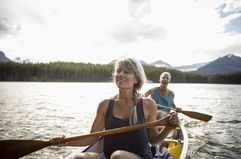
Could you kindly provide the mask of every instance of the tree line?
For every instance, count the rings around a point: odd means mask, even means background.
[[[0,63],[0,81],[27,81],[50,82],[108,82],[112,81],[113,65],[96,64],[86,63],[61,62],[41,63],[22,63],[8,62],[6,63]],[[232,84],[241,84],[241,72],[230,74],[203,75],[194,72],[182,72],[178,70],[152,66],[144,65],[144,69],[149,82],[159,82],[159,77],[162,72],[167,71],[171,73],[173,83],[209,83]]]

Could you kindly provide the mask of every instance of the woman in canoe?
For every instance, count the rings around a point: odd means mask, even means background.
[[[91,133],[99,131],[128,126],[132,124],[139,124],[156,120],[157,110],[155,101],[149,98],[143,97],[138,93],[146,79],[143,67],[140,62],[132,58],[124,58],[117,61],[114,67],[113,77],[117,87],[118,87],[118,94],[110,99],[105,99],[100,102],[97,111],[96,116],[92,124]],[[173,112],[167,117],[160,121],[162,125],[166,125],[163,131],[159,132],[157,128],[153,127],[114,135],[103,137],[103,146],[104,148],[103,153],[87,152],[82,152],[75,156],[75,158],[82,159],[82,158],[95,159],[153,159],[149,142],[153,145],[159,144],[163,141],[170,131],[178,125],[178,120],[177,113]],[[60,146],[85,146],[93,144],[99,139],[96,138],[85,140],[67,143]],[[63,137],[57,137],[50,140],[51,143],[57,145]]]

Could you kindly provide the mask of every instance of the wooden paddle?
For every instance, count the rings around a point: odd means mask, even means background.
[[[183,143],[183,141],[182,140],[170,139],[164,139],[164,141],[162,142],[169,143]]]
[[[31,140],[4,140],[0,141],[0,153],[1,159],[13,159],[22,157],[36,151],[52,145],[49,141]],[[145,128],[159,126],[164,125],[165,121],[170,117],[168,116],[166,117],[155,121],[129,126],[123,127],[101,131],[96,132],[84,135],[66,138],[62,140],[60,144],[64,144],[66,143],[75,141],[91,139],[96,138],[103,136],[107,136],[125,132],[133,131]]]
[[[211,120],[212,116],[198,112],[190,111],[185,111],[181,110],[183,111],[178,111],[178,109],[171,107],[169,107],[157,104],[157,106],[161,108],[165,108],[169,109],[174,110],[183,114],[192,118],[207,122],[210,120]]]

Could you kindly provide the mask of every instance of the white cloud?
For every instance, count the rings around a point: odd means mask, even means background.
[[[232,12],[240,12],[241,10],[241,1],[239,0],[230,0],[226,1],[224,8],[223,9],[224,14],[225,13]]]

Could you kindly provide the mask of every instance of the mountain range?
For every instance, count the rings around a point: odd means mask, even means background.
[[[142,60],[140,60],[141,64],[144,65],[148,65],[158,67],[163,67],[176,69],[181,71],[186,72],[192,71],[196,72],[200,74],[218,74],[216,73],[223,74],[227,74],[237,72],[241,72],[241,57],[233,55],[234,54],[228,54],[228,55],[221,57],[217,58],[217,59],[210,62],[199,63],[190,65],[188,65],[173,67],[169,64],[161,60],[156,61],[151,63],[150,64]],[[30,63],[30,59],[24,60],[19,59],[21,58],[17,58],[13,60],[11,60],[7,57],[5,55],[1,50],[0,53],[0,62],[5,62],[12,61],[22,63]],[[119,59],[115,59],[108,63],[109,64],[113,64]]]
[[[190,71],[199,73],[200,74],[227,74],[237,72],[241,72],[241,57],[233,55],[234,54],[228,54],[228,55],[221,57],[220,57],[215,60],[208,62],[192,64],[193,65],[188,65],[173,67],[169,64],[161,60],[156,61],[149,64],[146,62],[142,60],[140,60],[141,64],[144,65],[148,65],[158,67],[163,67],[176,69],[185,72],[190,72]],[[108,64],[113,64],[119,59],[116,59],[112,61]]]
[[[196,72],[200,73],[201,74],[216,74],[220,73],[225,74],[237,72],[241,72],[241,57],[230,54],[227,55],[223,57],[220,57],[217,59],[209,63],[204,66],[199,68]]]

